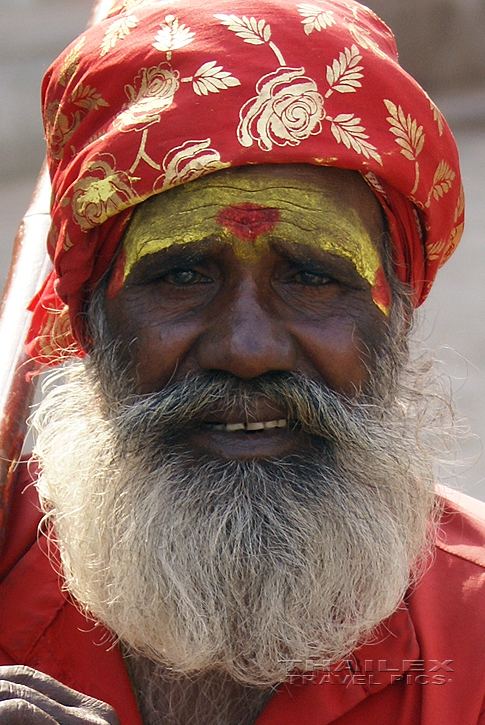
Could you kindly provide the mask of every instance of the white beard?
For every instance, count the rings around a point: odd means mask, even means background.
[[[317,452],[305,460],[225,462],[207,460],[196,463],[184,452],[160,441],[159,432],[151,438],[143,422],[138,433],[132,406],[128,408],[128,424],[106,414],[106,402],[82,363],[68,369],[68,382],[50,392],[37,414],[38,440],[35,451],[43,470],[38,486],[43,504],[55,527],[67,588],[86,611],[106,625],[130,649],[184,676],[216,671],[240,684],[263,688],[280,683],[295,666],[304,670],[307,659],[336,661],[348,655],[400,603],[419,560],[423,562],[434,509],[433,477],[426,456],[417,457],[415,422],[407,420],[399,405],[391,413],[369,406],[361,412],[342,408],[354,421],[348,427],[356,430],[354,443],[341,440],[330,457]],[[124,424],[132,434],[119,437]]]

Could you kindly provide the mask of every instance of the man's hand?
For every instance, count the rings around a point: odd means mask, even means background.
[[[102,702],[86,696],[67,687],[47,675],[25,666],[0,667],[0,725],[119,725],[119,720],[113,708]]]

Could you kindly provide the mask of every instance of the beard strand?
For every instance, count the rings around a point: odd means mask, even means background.
[[[409,585],[411,569],[424,560],[434,508],[433,477],[428,458],[417,454],[414,424],[399,405],[379,405],[372,397],[350,401],[302,376],[277,374],[247,383],[224,376],[202,376],[175,384],[156,394],[138,397],[131,392],[127,374],[116,378],[118,392],[108,396],[103,392],[114,378],[108,362],[102,370],[74,364],[69,368],[67,382],[47,395],[36,417],[39,434],[36,450],[43,471],[38,485],[43,504],[55,527],[67,588],[88,613],[102,622],[131,650],[183,676],[218,671],[239,683],[264,688],[283,681],[295,663],[314,659],[336,661],[346,656],[395,610]],[[287,405],[290,419],[312,438],[311,452],[278,460],[221,461],[199,456],[184,448],[180,432],[205,411],[250,399],[255,395]]]

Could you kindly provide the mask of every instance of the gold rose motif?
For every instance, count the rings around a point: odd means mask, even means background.
[[[75,184],[71,202],[74,220],[84,231],[102,223],[112,216],[132,205],[136,196],[132,184],[137,180],[123,171],[117,171],[114,157],[110,154],[102,154],[97,160],[87,166],[86,173]]]
[[[151,125],[160,121],[160,115],[172,104],[174,96],[179,87],[179,72],[173,69],[169,62],[163,62],[159,65],[149,68],[142,68],[134,80],[133,86],[127,85],[125,89],[129,102],[118,117],[117,121],[121,131],[143,131]]]
[[[74,116],[68,117],[60,111],[60,102],[57,101],[48,105],[45,114],[45,130],[46,138],[52,158],[59,161],[63,155],[64,147],[80,123],[82,115],[80,111],[77,111]]]
[[[214,149],[210,148],[211,138],[203,140],[189,140],[180,146],[173,149],[166,155],[163,161],[162,167],[165,172],[163,180],[163,188],[167,188],[182,184],[195,179],[207,173],[219,170],[230,165],[221,161],[219,152]]]
[[[263,151],[270,151],[274,144],[278,146],[290,145],[295,146],[308,137],[321,132],[321,121],[324,117],[323,99],[314,80],[304,75],[304,68],[282,67],[264,76],[259,80],[256,86],[257,95],[245,103],[240,112],[240,121],[237,131],[239,142],[248,148],[256,140]]]

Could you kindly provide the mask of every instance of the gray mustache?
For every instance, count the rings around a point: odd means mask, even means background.
[[[288,419],[306,433],[347,445],[369,446],[372,442],[367,430],[366,421],[371,419],[375,406],[361,400],[357,401],[340,395],[323,384],[310,379],[305,375],[291,373],[271,373],[249,381],[238,379],[225,373],[205,373],[169,385],[161,391],[145,395],[133,395],[118,404],[113,415],[118,430],[128,438],[154,434],[165,435],[177,432],[180,428],[194,426],[218,412],[235,408],[247,411],[255,410],[257,402],[262,400],[280,410],[284,407]]]

